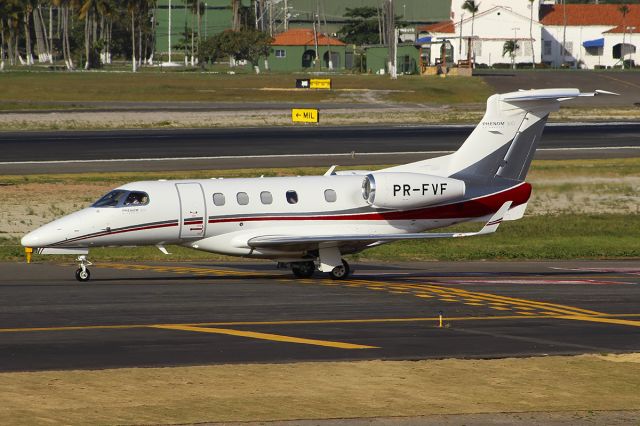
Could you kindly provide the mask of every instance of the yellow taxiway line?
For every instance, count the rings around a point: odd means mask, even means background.
[[[409,317],[407,318],[385,318],[351,319],[303,320],[261,321],[209,322],[195,323],[140,324],[71,326],[47,327],[0,328],[0,333],[40,332],[61,331],[106,330],[118,330],[152,328],[166,329],[182,327],[221,327],[275,325],[307,325],[342,324],[392,323],[431,322],[437,325],[440,317]],[[604,314],[600,316],[554,315],[528,315],[507,315],[456,317],[444,317],[445,321],[450,322],[473,321],[549,319],[562,319],[608,323],[622,325],[640,326],[640,321],[617,319],[615,317],[640,317],[640,314]]]
[[[310,345],[329,347],[344,349],[369,349],[380,348],[376,346],[371,346],[332,341],[302,338],[288,336],[275,334],[236,330],[232,329],[201,327],[182,325],[157,325],[149,327],[151,328],[170,330],[189,331],[194,332],[220,334],[272,341]]]

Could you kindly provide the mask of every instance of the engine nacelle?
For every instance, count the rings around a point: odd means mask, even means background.
[[[465,183],[460,180],[418,173],[390,172],[374,172],[365,176],[362,185],[362,196],[371,205],[378,208],[395,209],[413,208],[437,204],[462,198],[465,193]]]

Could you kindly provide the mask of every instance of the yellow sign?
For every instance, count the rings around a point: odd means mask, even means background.
[[[291,114],[292,118],[292,122],[317,123],[319,122],[319,113],[318,109],[292,109]]]
[[[310,79],[310,88],[313,89],[331,89],[331,79]]]

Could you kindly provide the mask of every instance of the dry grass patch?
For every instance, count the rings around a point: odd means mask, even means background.
[[[213,421],[244,421],[399,416],[416,416],[437,414],[588,410],[631,410],[640,408],[640,365],[636,362],[609,362],[596,355],[590,356],[487,360],[449,360],[406,362],[381,361],[234,365],[168,368],[128,369],[92,371],[58,371],[0,374],[0,424],[128,424],[191,423]]]

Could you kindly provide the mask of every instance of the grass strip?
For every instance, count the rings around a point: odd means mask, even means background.
[[[637,354],[615,356],[598,355],[487,360],[376,361],[201,366],[197,367],[126,369],[91,371],[50,371],[0,374],[0,423],[4,425],[40,424],[150,424],[277,420],[431,415],[436,414],[525,412],[579,410],[634,410],[640,408],[640,359]],[[443,329],[443,333],[451,333],[451,329]]]
[[[94,72],[66,73],[31,72],[11,72],[3,74],[0,84],[0,102],[10,102],[36,103],[98,101],[163,102],[298,102],[368,102],[372,101],[397,102],[415,102],[435,104],[464,103],[484,103],[492,89],[479,78],[454,77],[445,79],[428,79],[418,76],[406,76],[392,81],[388,76],[368,75],[331,75],[333,90],[295,90],[295,79],[315,77],[309,74],[230,74],[159,72],[122,73]],[[263,90],[267,88],[293,90]],[[372,89],[373,93],[362,92]]]
[[[445,260],[491,260],[597,259],[640,258],[640,216],[607,214],[593,215],[582,215],[564,214],[557,215],[529,216],[517,221],[503,223],[497,233],[487,236],[455,239],[402,241],[373,248],[351,257],[356,260],[369,261],[422,261]],[[175,246],[168,246],[171,256],[164,255],[154,247],[91,248],[91,259],[95,261],[124,261],[134,259],[141,261],[163,261],[226,260],[230,257]],[[20,260],[24,258],[23,250],[17,239],[2,239],[0,243],[0,260]],[[468,223],[449,228],[456,231],[473,231],[482,227],[481,223]],[[69,257],[35,255],[34,260],[73,260]]]

